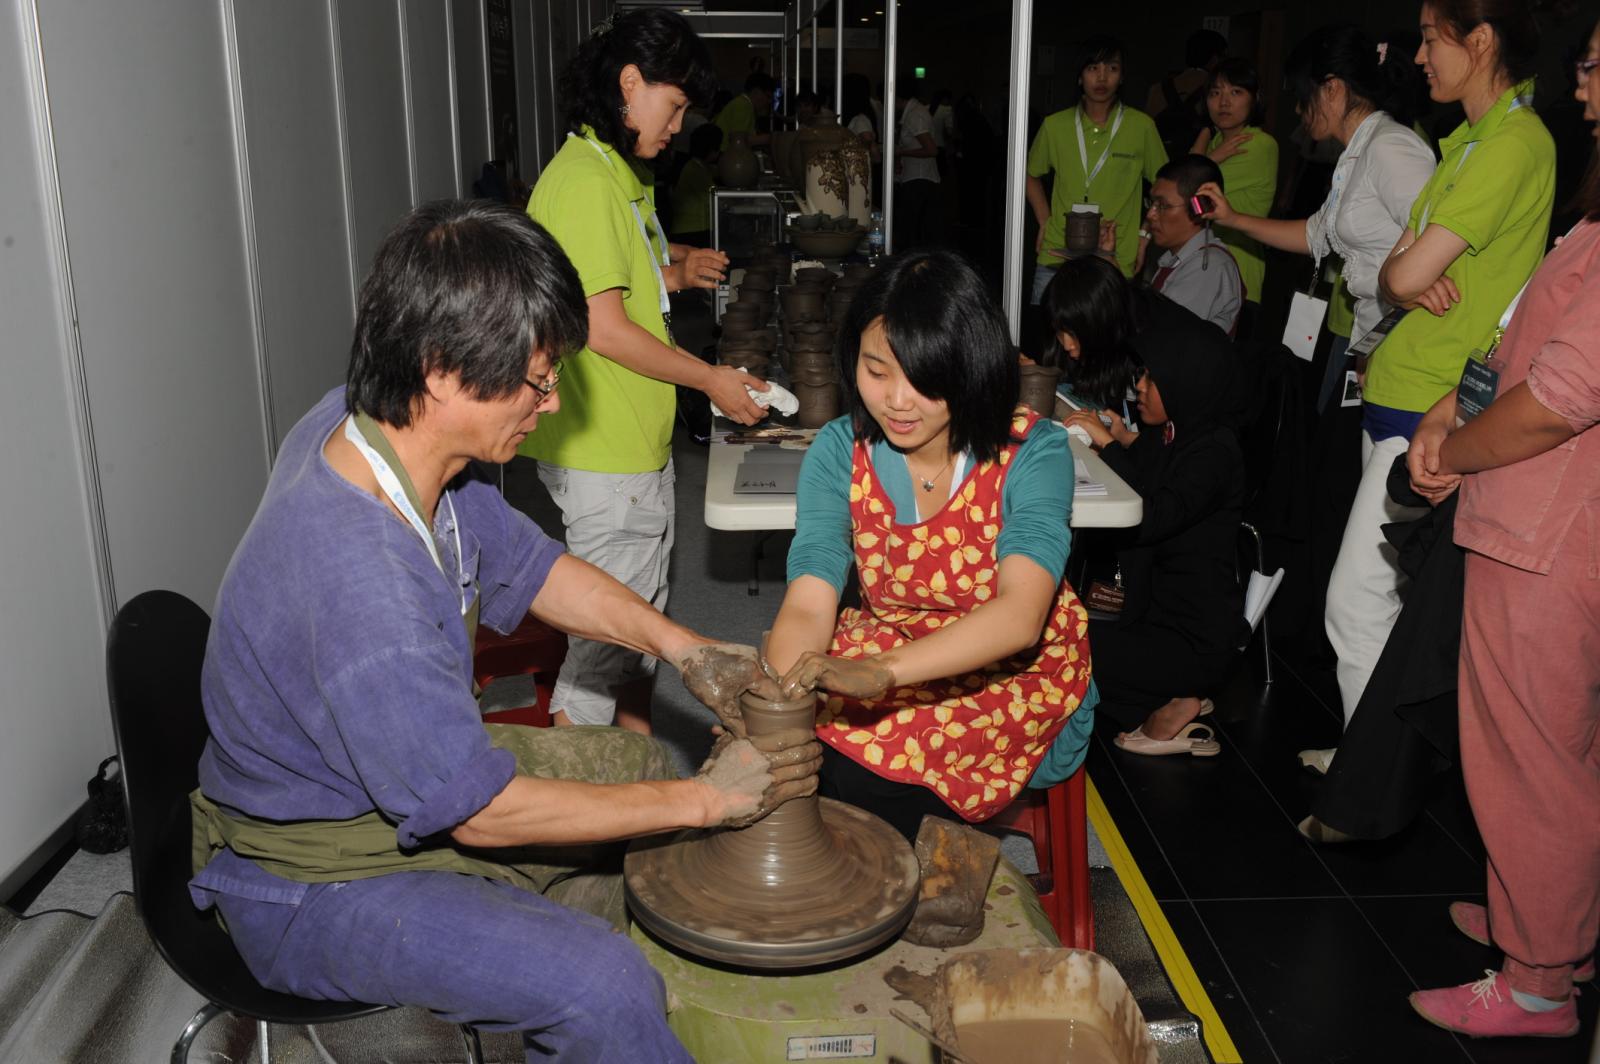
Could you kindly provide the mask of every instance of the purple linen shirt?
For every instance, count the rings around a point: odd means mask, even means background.
[[[503,500],[495,486],[464,472],[447,488],[460,528],[452,527],[450,506],[437,506],[433,534],[449,577],[440,572],[417,534],[378,499],[331,470],[321,448],[345,416],[343,387],[327,394],[286,437],[262,502],[229,565],[219,593],[202,673],[202,696],[211,734],[198,767],[202,790],[212,801],[250,816],[268,820],[347,819],[376,811],[395,824],[402,848],[460,824],[486,805],[516,774],[513,756],[491,745],[471,689],[472,650],[462,622],[456,573],[463,572],[480,589],[480,622],[506,634],[519,624],[563,549]],[[306,890],[224,850],[191,883],[191,893],[203,908],[218,891],[264,901],[297,903]],[[456,558],[457,531],[464,565]]]

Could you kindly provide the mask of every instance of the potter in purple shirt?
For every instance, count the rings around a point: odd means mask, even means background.
[[[553,778],[520,773],[515,756],[491,745],[472,694],[469,617],[507,633],[530,611],[561,630],[631,646],[678,665],[688,685],[728,722],[733,700],[761,674],[752,649],[713,642],[673,623],[602,571],[569,556],[473,472],[470,462],[507,462],[541,416],[558,410],[559,355],[578,350],[587,328],[578,276],[548,233],[510,207],[443,201],[416,208],[383,243],[361,293],[348,385],[326,395],[286,437],[262,502],[221,583],[201,688],[211,735],[200,764],[199,824],[263,861],[223,846],[190,883],[196,905],[217,908],[249,968],[265,986],[307,997],[422,1006],[451,1021],[523,1033],[529,1059],[688,1060],[665,1023],[663,985],[633,943],[604,920],[493,876],[419,865],[407,854],[547,846],[572,847],[687,827],[749,822],[794,795],[813,792],[820,750],[772,753],[743,740],[723,743],[693,780]],[[376,826],[383,867],[359,869],[329,840],[357,822]],[[605,728],[564,735],[556,747],[601,743],[650,755],[650,740]]]

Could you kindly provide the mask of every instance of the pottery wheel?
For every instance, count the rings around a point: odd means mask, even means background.
[[[792,800],[756,824],[742,829],[699,829],[635,842],[624,859],[626,901],[638,922],[658,938],[692,954],[728,964],[765,969],[789,969],[832,963],[860,954],[894,937],[909,921],[917,899],[919,868],[913,849],[899,833],[874,814],[835,800],[811,797]],[[764,703],[747,694],[743,702],[746,725],[754,735],[766,728],[793,727],[796,715],[813,721],[816,703],[810,697],[791,703]]]
[[[772,816],[792,812],[819,822],[803,848],[788,848],[779,858],[767,819],[741,831],[688,831],[668,840],[643,840],[632,847],[624,862],[627,902],[639,923],[662,940],[696,955],[735,965],[779,969],[825,964],[855,956],[894,937],[909,920],[916,901],[919,873],[915,854],[901,835],[878,817],[842,802],[812,798],[789,803]]]

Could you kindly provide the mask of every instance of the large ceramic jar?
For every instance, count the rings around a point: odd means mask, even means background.
[[[731,134],[718,162],[718,183],[728,188],[745,189],[754,187],[760,175],[760,166],[758,158],[748,144],[746,134]]]

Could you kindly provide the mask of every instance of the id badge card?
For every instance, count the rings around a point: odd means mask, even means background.
[[[1456,409],[1458,426],[1466,424],[1484,411],[1495,399],[1503,366],[1495,354],[1474,349],[1464,366],[1457,392]]]
[[[1408,312],[1407,309],[1398,307],[1389,311],[1372,330],[1358,342],[1350,346],[1348,354],[1358,357],[1368,357]]]
[[[1095,203],[1091,203],[1086,200],[1084,202],[1071,204],[1071,213],[1101,214],[1099,205]]]
[[[1328,306],[1328,301],[1296,290],[1293,296],[1282,342],[1296,357],[1306,361],[1312,361],[1316,344]]]

